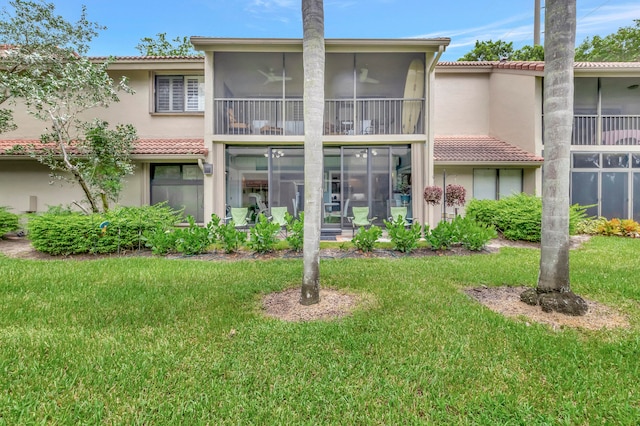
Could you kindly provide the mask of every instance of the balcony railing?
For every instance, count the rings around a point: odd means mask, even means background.
[[[640,116],[636,115],[575,115],[573,123],[572,145],[640,145]]]
[[[424,99],[380,98],[370,98],[368,99],[329,99],[325,101],[324,122],[324,135],[364,135],[377,134],[381,135],[418,134],[424,133],[423,119]],[[299,99],[262,99],[248,98],[244,99],[229,98],[214,100],[215,125],[214,132],[218,134],[285,135],[304,135],[303,101]]]

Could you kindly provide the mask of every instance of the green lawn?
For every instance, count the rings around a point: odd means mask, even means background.
[[[152,258],[129,258],[88,261],[35,261],[0,258],[0,424],[438,424],[637,424],[640,414],[640,240],[599,237],[572,253],[572,288],[582,296],[616,307],[630,317],[630,330],[588,331],[569,329],[554,332],[545,326],[504,318],[475,302],[459,290],[471,285],[535,285],[538,265],[537,250],[505,248],[499,254],[452,257],[322,260],[322,285],[370,295],[372,307],[335,322],[287,323],[261,316],[258,306],[262,294],[300,285],[302,260],[214,262]]]

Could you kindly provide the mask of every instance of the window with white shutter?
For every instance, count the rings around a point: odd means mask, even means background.
[[[186,96],[187,100],[186,105],[186,111],[204,111],[204,76],[186,76]]]
[[[204,111],[204,76],[170,76],[160,75],[156,77],[156,93],[155,112],[183,112]]]

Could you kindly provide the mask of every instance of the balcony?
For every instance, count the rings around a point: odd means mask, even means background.
[[[324,122],[323,135],[379,135],[424,134],[422,113],[424,109],[424,99],[382,98],[368,98],[364,99],[329,99],[325,101]],[[214,111],[215,117],[214,134],[270,135],[297,136],[304,134],[303,100],[299,99],[218,98],[214,102]]]
[[[573,124],[572,145],[586,146],[603,145],[640,145],[640,115],[575,115]]]

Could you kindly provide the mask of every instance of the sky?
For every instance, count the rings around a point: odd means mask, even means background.
[[[51,0],[47,1],[55,4],[57,12],[68,20],[77,21],[82,5],[86,6],[89,20],[107,27],[91,44],[89,56],[127,56],[140,54],[136,47],[143,37],[154,37],[159,33],[166,33],[168,39],[187,36],[246,38],[302,38],[301,0]],[[533,44],[534,0],[451,0],[447,2],[427,0],[325,0],[325,38],[416,38],[449,37],[451,42],[440,61],[455,61],[473,48],[476,41],[501,40],[512,42],[515,48]],[[604,36],[616,32],[620,27],[635,26],[633,19],[640,19],[640,2],[636,0],[577,0],[577,44],[594,35]],[[0,0],[0,8],[9,6],[9,0]],[[541,25],[544,32],[544,7],[541,16]]]

